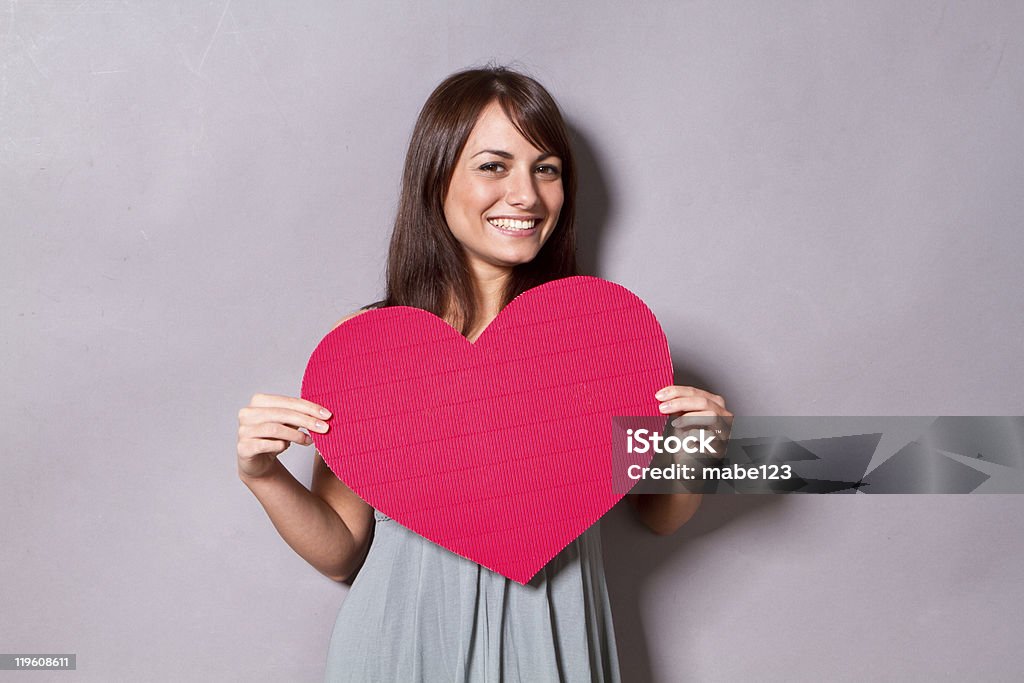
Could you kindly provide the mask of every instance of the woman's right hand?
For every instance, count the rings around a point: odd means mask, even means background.
[[[249,405],[239,411],[238,418],[239,423],[237,447],[237,456],[239,476],[249,478],[259,478],[272,471],[275,459],[293,443],[311,446],[312,438],[299,428],[326,434],[328,430],[327,420],[332,416],[326,408],[300,398],[257,393],[252,398]]]

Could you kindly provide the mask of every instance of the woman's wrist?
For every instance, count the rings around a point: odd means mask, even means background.
[[[254,486],[259,486],[263,483],[272,481],[280,478],[282,474],[286,474],[287,470],[276,457],[269,462],[265,469],[259,470],[248,469],[244,468],[241,462],[238,463],[238,475],[240,480],[248,487],[252,490]]]

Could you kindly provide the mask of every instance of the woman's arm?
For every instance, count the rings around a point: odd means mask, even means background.
[[[344,581],[350,578],[361,565],[369,547],[373,526],[373,509],[360,499],[327,468],[318,454],[314,465],[312,490],[306,489],[276,458],[265,475],[257,477],[246,476],[240,469],[239,476],[261,503],[279,533],[292,549],[316,569],[335,581]]]
[[[631,494],[629,497],[641,521],[653,532],[660,535],[672,534],[692,517],[700,505],[702,493],[666,493],[662,494]],[[689,428],[706,418],[710,423],[721,419],[730,420],[734,415],[726,409],[725,400],[720,396],[689,386],[668,386],[658,391],[655,396],[661,403],[658,409],[664,414],[671,414],[674,421],[685,415]]]
[[[674,494],[632,494],[628,496],[641,521],[654,533],[660,535],[669,535],[675,532],[692,517],[700,505],[702,494],[698,493],[678,493]]]
[[[347,581],[362,564],[371,541],[373,526],[373,510],[331,472],[319,454],[315,457],[311,487],[307,490],[276,458],[293,443],[312,445],[312,439],[299,428],[324,433],[328,430],[329,411],[301,398],[256,394],[248,406],[239,412],[238,451],[238,475],[261,503],[278,532],[290,547],[316,569],[333,580]],[[356,313],[340,320],[336,326],[360,313]]]

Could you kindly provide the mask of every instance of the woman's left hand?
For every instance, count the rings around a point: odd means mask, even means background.
[[[725,401],[721,396],[689,386],[670,385],[656,392],[655,397],[660,402],[659,409],[662,414],[672,416],[672,427],[683,432],[697,431],[703,427],[711,427],[717,441],[727,441],[733,415],[726,407]],[[631,495],[641,520],[656,534],[665,535],[673,533],[693,515],[700,503],[702,494],[686,490],[662,495]],[[724,449],[716,449],[711,452],[715,458],[724,456]],[[677,453],[674,457],[689,459],[689,454],[684,455]],[[697,437],[703,442],[702,434]]]
[[[672,427],[686,430],[702,426],[709,426],[715,429],[717,435],[721,438],[728,438],[722,435],[730,430],[732,414],[726,407],[724,397],[693,387],[687,386],[672,385],[663,388],[654,395],[661,402],[659,406],[660,413],[673,416]]]

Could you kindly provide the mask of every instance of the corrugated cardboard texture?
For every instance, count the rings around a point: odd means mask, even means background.
[[[301,396],[329,408],[333,414],[329,434],[312,434],[315,444],[334,473],[368,503],[406,527],[449,550],[520,583],[527,583],[547,562],[594,523],[623,496],[613,493],[611,477],[612,416],[621,415],[658,415],[655,391],[672,383],[672,365],[666,338],[653,314],[639,298],[621,286],[593,277],[571,277],[536,287],[513,300],[473,344],[436,316],[407,306],[373,310],[350,319],[327,335],[312,354],[303,381]]]

